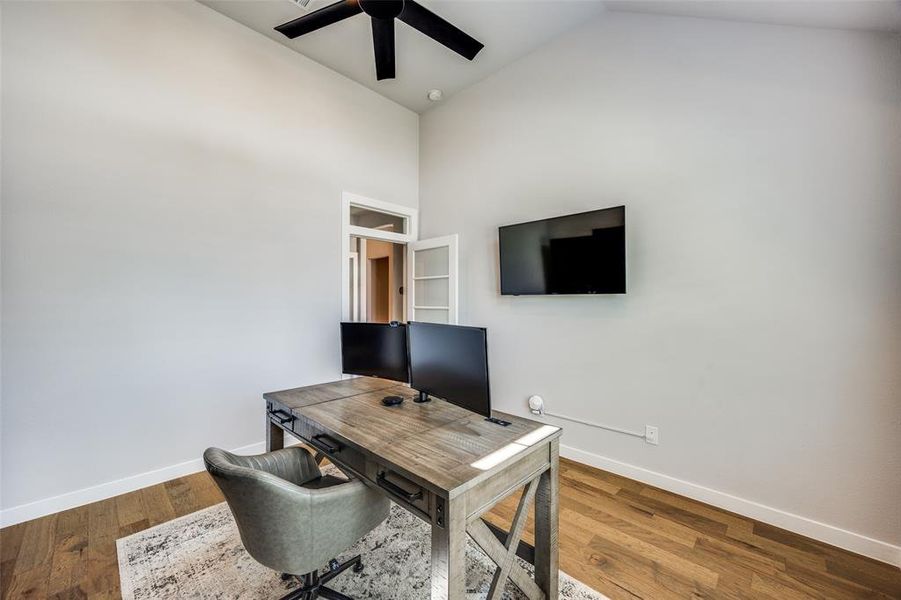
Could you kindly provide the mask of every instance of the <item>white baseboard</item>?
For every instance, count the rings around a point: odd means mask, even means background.
[[[901,567],[901,547],[758,503],[703,486],[571,447],[560,445],[561,456],[696,500],[763,522],[767,523],[846,550],[884,562]]]
[[[198,458],[158,469],[40,500],[16,506],[0,511],[0,527],[4,527],[111,497],[133,491],[204,470],[203,459]],[[265,452],[265,442],[259,442],[232,450],[238,454],[253,454]]]

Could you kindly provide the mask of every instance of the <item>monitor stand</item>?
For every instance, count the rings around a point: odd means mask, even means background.
[[[423,391],[419,391],[417,396],[413,398],[413,401],[417,403],[423,403],[431,401],[429,394]],[[509,426],[512,424],[511,422],[496,418],[492,417],[486,417],[485,420],[496,424],[504,427]]]

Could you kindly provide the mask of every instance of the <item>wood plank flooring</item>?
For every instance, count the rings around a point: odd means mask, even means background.
[[[901,599],[901,570],[893,567],[615,475],[562,459],[560,471],[560,568],[614,600],[687,598],[791,600],[798,599]],[[0,530],[0,599],[120,598],[115,539],[223,501],[220,493],[206,473],[199,473]],[[516,509],[517,493],[493,510],[491,520],[507,528]],[[531,515],[524,539],[533,540]]]

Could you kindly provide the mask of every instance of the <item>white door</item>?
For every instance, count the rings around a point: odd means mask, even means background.
[[[408,243],[408,320],[415,321],[454,324],[458,324],[458,235],[446,236]]]

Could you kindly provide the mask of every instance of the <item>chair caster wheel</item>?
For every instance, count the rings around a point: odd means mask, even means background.
[[[354,573],[359,573],[363,571],[364,569],[364,564],[361,562],[359,562],[354,565],[353,570]]]

